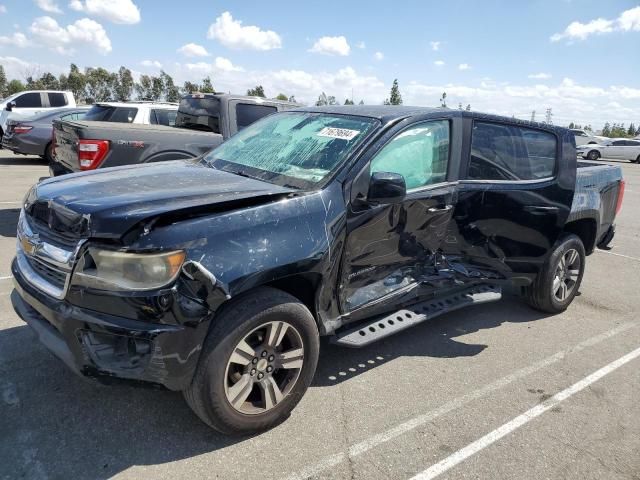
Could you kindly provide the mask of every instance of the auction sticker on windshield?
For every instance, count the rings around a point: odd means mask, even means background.
[[[317,135],[319,136],[345,140],[349,141],[361,132],[356,130],[340,128],[324,127]]]

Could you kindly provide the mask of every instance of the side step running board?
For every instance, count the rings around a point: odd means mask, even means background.
[[[480,285],[445,297],[415,304],[391,314],[362,322],[358,326],[339,333],[332,337],[331,342],[335,344],[355,348],[363,347],[384,338],[411,327],[417,324],[463,307],[500,300],[502,296],[500,287],[492,285]]]

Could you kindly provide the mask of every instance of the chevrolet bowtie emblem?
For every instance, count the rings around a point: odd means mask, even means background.
[[[27,254],[31,256],[35,255],[37,251],[41,246],[42,243],[37,235],[32,236],[34,237],[30,237],[22,236],[20,238],[20,243],[23,251]]]

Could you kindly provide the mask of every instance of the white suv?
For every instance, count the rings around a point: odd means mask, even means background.
[[[94,104],[84,117],[84,120],[103,121],[124,123],[147,124],[155,124],[173,126],[177,115],[178,103],[160,102],[99,102]]]

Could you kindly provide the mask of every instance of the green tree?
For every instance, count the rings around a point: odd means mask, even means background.
[[[3,98],[7,96],[7,78],[5,73],[4,68],[1,64],[0,66],[0,98]]]
[[[385,101],[385,104],[392,105],[401,105],[403,102],[401,94],[399,88],[397,79],[394,79],[390,92],[390,95],[387,101]]]
[[[75,64],[72,63],[70,66],[70,70],[67,79],[67,87],[74,95],[76,101],[80,101],[84,99],[84,93],[86,84],[86,80],[84,75]]]
[[[288,101],[289,97],[286,95],[282,93],[279,93],[275,98],[275,99],[284,101]]]
[[[365,104],[363,100],[361,99],[359,103],[359,105],[364,105]]]
[[[105,69],[101,67],[96,68],[88,67],[84,74],[86,83],[85,88],[85,100],[90,103],[112,100],[114,87],[117,81],[117,75],[109,72]]]
[[[208,76],[202,80],[202,84],[200,86],[200,92],[205,93],[215,93],[215,90],[210,77]]]
[[[247,90],[247,95],[250,96],[255,96],[259,97],[266,98],[266,96],[263,88],[262,85],[257,85],[257,86],[251,89]]]
[[[354,105],[354,104],[353,100],[347,99],[345,99],[344,105]]]
[[[606,137],[610,137],[611,135],[611,127],[609,122],[606,122],[604,125],[602,132],[602,135]]]
[[[295,96],[293,95],[291,95],[288,99],[289,103],[290,102],[296,103],[297,102]]]
[[[40,82],[44,89],[55,90],[60,90],[60,85],[58,80],[51,72],[47,72],[40,77]]]
[[[465,109],[467,111],[471,111],[471,105],[469,104],[468,103]]]
[[[185,81],[183,85],[182,90],[183,94],[190,94],[195,93],[200,91],[200,88],[198,84],[189,81]]]
[[[180,93],[179,88],[175,85],[172,77],[162,70],[161,71],[160,76],[162,80],[164,87],[164,97],[165,101],[172,102],[178,102],[180,99]]]
[[[447,96],[446,92],[443,92],[441,97],[440,99],[441,107],[443,108],[447,108],[446,100]]]
[[[636,129],[634,124],[632,122],[629,126],[628,131],[627,129],[627,134],[629,137],[633,137],[635,134]]]
[[[573,129],[576,128],[574,122],[570,122],[568,126],[569,129]]]
[[[316,106],[323,106],[328,105],[328,99],[327,95],[323,92],[319,95],[317,102],[316,100]]]
[[[134,88],[134,80],[131,71],[123,66],[121,66],[117,74],[117,81],[115,85],[114,91],[115,97],[118,101],[130,101]]]
[[[152,75],[151,80],[152,85],[151,90],[151,100],[155,101],[159,101],[162,97],[164,93],[165,89],[164,82],[162,76],[158,77]],[[161,72],[162,75],[162,69]]]
[[[14,79],[10,81],[9,81],[7,85],[7,89],[6,92],[7,96],[17,93],[26,89],[26,87],[20,80]]]
[[[136,83],[134,87],[136,95],[139,100],[152,100],[152,78],[148,75],[141,75],[138,82]]]

